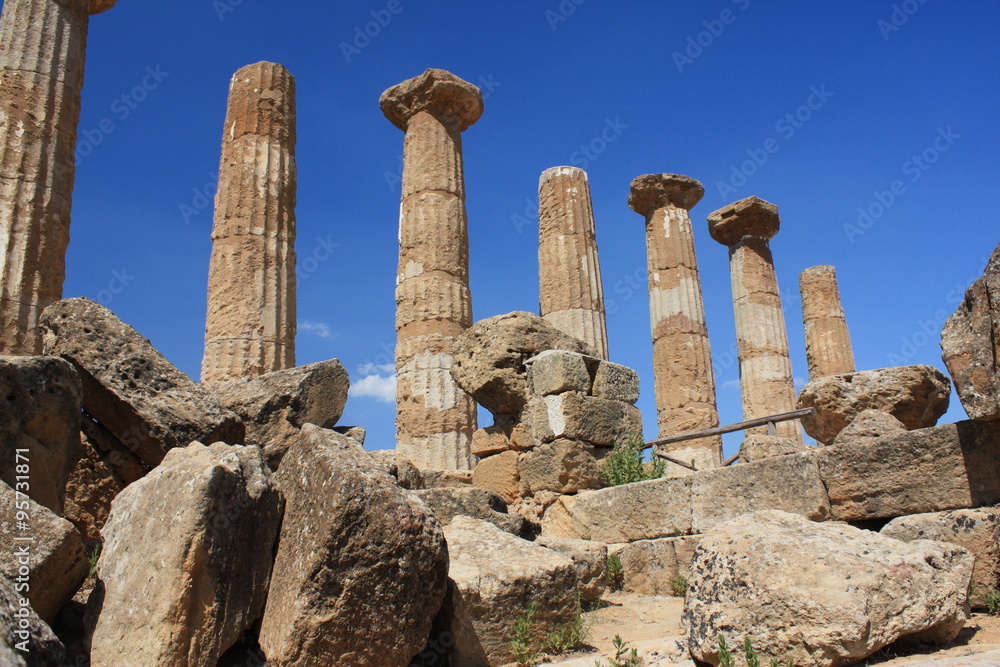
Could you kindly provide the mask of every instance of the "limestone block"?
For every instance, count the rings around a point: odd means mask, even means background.
[[[607,587],[607,564],[608,549],[605,544],[591,541],[539,536],[534,543],[557,552],[573,561],[576,570],[578,591],[582,602],[592,602],[600,599]]]
[[[489,522],[508,533],[526,538],[530,529],[524,518],[517,514],[508,512],[508,505],[500,495],[490,490],[473,487],[451,487],[420,490],[415,493],[430,509],[441,525],[449,525],[456,516],[465,516]]]
[[[531,422],[536,442],[548,442],[561,438],[586,441],[599,446],[612,446],[632,434],[642,432],[641,412],[633,406],[623,402],[589,396],[575,391],[562,394],[543,397],[540,401],[532,403],[532,413],[525,418]]]
[[[851,444],[876,444],[881,441],[893,438],[906,433],[907,429],[898,419],[887,413],[876,410],[864,410],[855,417],[845,428],[841,430],[833,440],[832,445]]]
[[[810,448],[795,439],[757,434],[749,434],[741,444],[739,451],[739,457],[742,464],[750,463],[772,457],[808,451]]]
[[[674,591],[671,585],[671,579],[689,576],[690,563],[702,536],[693,535],[634,541],[630,543],[608,545],[608,552],[618,556],[622,564],[623,586],[624,591],[641,595],[673,595]]]
[[[518,452],[508,451],[481,459],[474,470],[472,482],[475,487],[492,491],[500,495],[505,502],[512,503],[521,496],[521,485],[519,479]]]
[[[639,399],[639,378],[637,373],[632,369],[622,365],[609,362],[602,360],[597,366],[593,382],[592,395],[596,397],[634,404]]]
[[[540,445],[521,454],[518,464],[518,471],[521,495],[533,495],[539,491],[552,491],[565,494],[575,493],[585,489],[596,489],[604,486],[597,448],[587,442],[560,438],[551,442]]]
[[[68,664],[65,647],[44,621],[40,619],[30,605],[22,605],[23,596],[5,576],[0,575],[0,663],[7,667],[63,667]]]
[[[489,427],[478,429],[473,433],[472,442],[472,453],[476,456],[482,458],[513,449],[510,437],[506,429],[498,425],[494,425]]]
[[[591,392],[591,376],[588,370],[588,358],[580,354],[556,350],[547,350],[527,361],[529,391],[536,396],[544,396],[572,391],[586,394]]]

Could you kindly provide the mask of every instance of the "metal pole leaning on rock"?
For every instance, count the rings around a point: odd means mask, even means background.
[[[397,452],[422,468],[445,469],[471,469],[476,461],[471,452],[471,437],[476,428],[476,405],[472,398],[457,386],[450,373],[454,339],[472,324],[471,294],[468,285],[468,243],[461,133],[478,120],[484,110],[480,89],[444,70],[430,69],[419,76],[387,89],[380,98],[381,110],[394,125],[405,132],[401,206],[399,225],[400,252],[396,286]]]
[[[713,370],[700,280],[689,211],[704,195],[704,187],[697,180],[674,174],[650,174],[637,177],[630,185],[629,206],[645,218],[654,378],[659,434],[663,437],[719,426]],[[698,440],[685,442],[665,450],[673,458],[692,462],[698,470],[721,465],[722,437],[714,435]]]
[[[0,285],[0,354],[24,355],[41,354],[42,344],[37,323],[42,309],[62,298],[75,168],[75,151],[83,82],[89,17],[113,7],[116,0],[5,0],[0,18],[0,141]]]
[[[750,197],[721,208],[708,216],[709,233],[715,240],[729,248],[731,277],[740,369],[740,377],[744,420],[793,411],[796,400],[783,311],[769,241],[779,230],[780,222],[777,206],[756,197]],[[801,425],[796,421],[786,421],[776,425],[777,435],[802,442]],[[747,432],[766,433],[762,428]]]
[[[280,64],[261,62],[239,69],[231,80],[213,225],[202,383],[208,385],[293,367],[295,363],[296,306],[295,241],[296,173],[295,153],[296,133],[295,80]]]
[[[559,166],[542,172],[539,183],[539,293],[540,315],[554,327],[591,345],[603,359],[608,359],[608,345],[603,291],[590,190],[586,172],[576,167]]]
[[[801,292],[806,351],[810,380],[826,376],[850,373],[856,371],[850,337],[842,305],[834,266],[821,265],[805,269],[800,275],[799,283]]]

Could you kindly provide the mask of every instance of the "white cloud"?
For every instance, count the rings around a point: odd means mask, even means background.
[[[737,378],[736,380],[730,380],[723,382],[722,387],[724,389],[740,389],[740,382]]]
[[[390,403],[395,403],[396,379],[395,374],[384,377],[378,374],[370,374],[351,384],[349,395],[361,397],[371,397],[381,402]]]
[[[328,339],[332,337],[332,334],[329,325],[319,322],[313,322],[305,321],[298,324],[299,329],[314,333],[321,338]]]
[[[395,372],[395,364],[377,364],[369,362],[359,365],[357,370],[360,374],[367,375],[372,375],[391,374]]]

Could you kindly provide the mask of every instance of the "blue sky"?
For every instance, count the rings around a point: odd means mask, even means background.
[[[741,419],[727,251],[707,236],[707,214],[732,201],[755,194],[780,206],[782,229],[772,242],[797,378],[806,376],[797,274],[816,263],[836,265],[859,370],[919,362],[943,368],[938,342],[941,325],[1000,239],[996,218],[1000,145],[1000,3],[988,1],[825,2],[715,0],[693,3],[590,0],[479,2],[400,0],[333,2],[253,0],[124,1],[91,20],[66,296],[86,296],[106,304],[188,374],[197,378],[202,354],[214,186],[229,78],[240,67],[263,59],[282,63],[296,76],[298,95],[298,254],[300,262],[298,364],[339,357],[358,386],[341,421],[367,427],[370,449],[393,447],[394,407],[378,397],[392,362],[401,133],[378,110],[381,91],[432,66],[446,69],[484,88],[486,112],[464,135],[474,319],[516,310],[537,311],[537,179],[545,168],[572,163],[589,171],[606,296],[611,357],[641,373],[646,436],[655,436],[643,221],[626,204],[629,182],[640,173],[675,172],[702,180],[707,195],[692,211],[723,423]],[[965,418],[955,396],[946,420]],[[741,434],[727,437],[727,454],[734,452]]]

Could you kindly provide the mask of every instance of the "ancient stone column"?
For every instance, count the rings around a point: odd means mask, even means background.
[[[479,88],[443,70],[433,69],[386,90],[379,99],[382,111],[393,124],[405,132],[402,195],[399,226],[400,252],[396,287],[397,452],[422,468],[445,469],[472,469],[475,459],[471,452],[471,436],[476,427],[476,405],[472,398],[459,388],[451,376],[453,340],[472,323],[471,295],[468,285],[468,241],[461,139],[461,133],[480,118],[484,106]]]
[[[689,209],[699,202],[705,192],[702,184],[691,178],[674,174],[648,174],[632,180],[628,206],[645,218],[655,395],[660,438],[719,426],[711,355]],[[722,439],[717,436],[677,443],[659,449],[674,458],[693,462],[698,470],[721,465]],[[672,474],[683,474],[691,471],[668,463]]]
[[[542,173],[539,183],[539,247],[540,315],[554,327],[593,346],[604,359],[608,359],[608,348],[603,291],[597,247],[592,203],[586,171],[578,168],[562,166],[548,169]]]
[[[808,268],[800,274],[800,281],[807,362],[809,367],[810,380],[825,376],[849,373],[856,371],[852,347],[833,266],[822,265]]]
[[[41,338],[37,326],[40,311],[62,297],[75,169],[75,149],[80,110],[89,16],[111,8],[116,0],[5,0],[0,18],[0,247],[0,354],[28,355],[41,353]]]
[[[779,230],[780,222],[777,206],[756,197],[750,197],[729,205],[710,214],[708,220],[710,234],[715,240],[729,248],[731,278],[740,368],[743,414],[745,421],[795,410],[796,400],[783,311],[769,241]],[[776,423],[777,435],[802,442],[801,426],[797,420]],[[748,429],[747,433],[767,433],[766,428]]]
[[[215,206],[202,382],[207,385],[293,367],[296,326],[295,226],[296,184],[295,143],[296,139],[295,82],[290,73],[280,64],[261,62],[239,69],[231,80]]]

